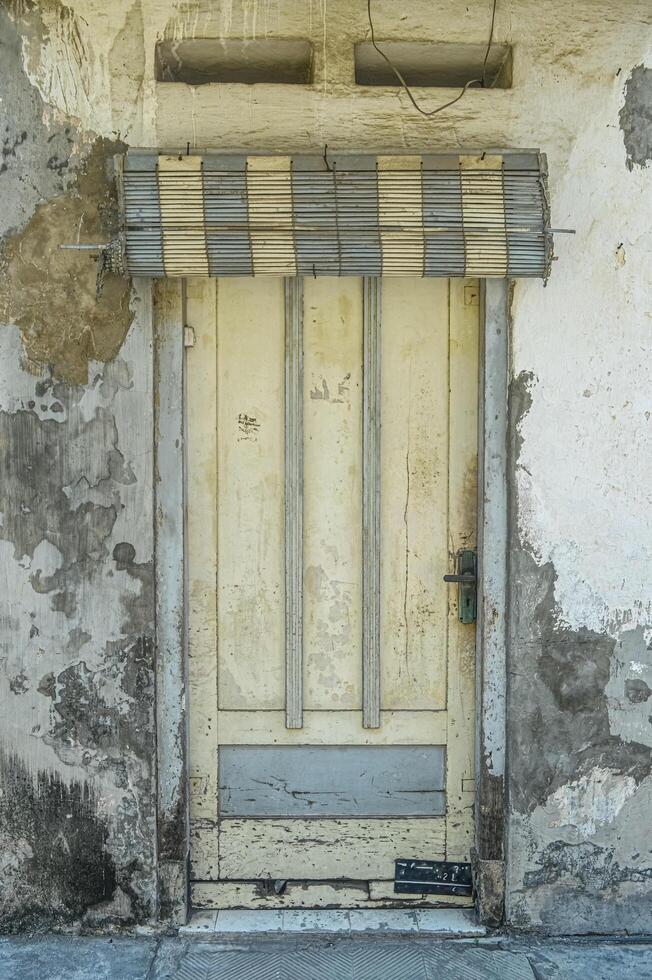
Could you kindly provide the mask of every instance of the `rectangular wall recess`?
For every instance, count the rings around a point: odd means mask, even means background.
[[[219,751],[219,804],[221,817],[352,817],[435,816],[445,814],[445,746],[248,746],[222,746]]]
[[[431,42],[385,41],[378,40],[378,46],[401,73],[408,85],[416,87],[461,87],[473,80],[482,80],[487,44]],[[357,84],[368,86],[397,86],[401,84],[395,73],[370,42],[362,42],[355,45],[355,78]],[[511,58],[511,46],[503,44],[493,44],[487,59],[485,78],[485,87],[496,88],[510,88],[512,83]]]
[[[312,45],[308,40],[262,39],[243,39],[193,38],[176,41],[161,41],[156,46],[156,77],[158,82],[173,82],[199,85],[208,83],[275,84],[310,84],[312,76]]]

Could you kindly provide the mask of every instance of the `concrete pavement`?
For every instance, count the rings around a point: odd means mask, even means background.
[[[287,937],[222,942],[163,938],[49,937],[0,939],[0,980],[236,980],[393,980],[542,980],[652,980],[652,940],[610,939],[542,939],[504,936],[475,940],[463,939],[387,938],[377,935],[353,938],[325,937]]]

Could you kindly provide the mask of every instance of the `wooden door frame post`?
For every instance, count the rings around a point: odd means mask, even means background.
[[[489,279],[484,281],[482,293],[481,344],[479,397],[478,506],[478,587],[476,715],[476,842],[472,859],[478,912],[482,923],[496,928],[502,921],[504,912],[505,872],[505,792],[506,696],[508,536],[508,413],[509,315],[510,282],[506,279]]]

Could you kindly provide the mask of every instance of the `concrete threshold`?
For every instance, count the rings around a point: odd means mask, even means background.
[[[486,929],[478,924],[474,912],[460,909],[415,909],[383,910],[347,909],[325,910],[280,909],[276,910],[199,910],[193,913],[189,923],[178,930],[181,938],[222,941],[257,936],[291,936],[303,935],[365,937],[373,935],[394,936],[415,936],[477,938],[486,935]]]

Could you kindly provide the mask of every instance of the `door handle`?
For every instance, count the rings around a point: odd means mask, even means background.
[[[460,549],[455,557],[456,567],[456,573],[443,575],[443,580],[448,583],[456,583],[458,587],[458,619],[465,624],[471,624],[476,621],[477,607],[477,558],[475,550],[467,549]]]

